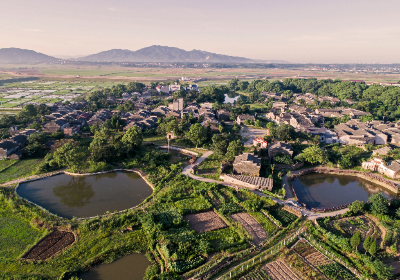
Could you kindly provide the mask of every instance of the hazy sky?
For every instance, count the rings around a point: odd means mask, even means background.
[[[254,59],[276,59],[294,62],[337,63],[400,63],[400,22],[399,18],[400,0],[231,0],[112,0],[0,0],[0,48],[13,47],[30,49],[50,55],[67,55],[74,56],[91,54],[110,49],[124,49],[135,50],[152,45],[162,45],[181,48],[187,50],[197,49],[223,54],[246,57]]]

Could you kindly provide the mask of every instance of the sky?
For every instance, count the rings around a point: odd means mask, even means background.
[[[400,23],[399,16],[400,0],[228,0],[67,0],[0,0],[0,48],[14,47],[33,50],[57,57],[64,56],[83,56],[111,49],[123,49],[136,50],[153,45],[161,45],[191,50],[195,49],[229,55],[264,60],[284,60],[295,63],[400,63]]]

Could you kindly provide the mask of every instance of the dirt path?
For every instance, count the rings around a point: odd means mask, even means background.
[[[2,184],[0,184],[0,187],[7,187],[16,184],[20,183],[20,182],[28,180],[37,178],[42,177],[50,176],[50,175],[64,171],[65,170],[58,170],[56,171],[47,173],[37,174],[21,178],[12,180]]]

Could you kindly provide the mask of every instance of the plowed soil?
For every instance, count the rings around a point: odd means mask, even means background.
[[[255,244],[258,245],[264,241],[267,237],[267,234],[263,227],[250,215],[247,213],[236,213],[238,214],[233,214],[231,217],[238,222],[242,224],[252,237]]]
[[[224,228],[227,226],[225,222],[214,212],[212,211],[207,211],[209,212],[205,212],[196,214],[184,215],[184,219],[188,221],[191,228],[195,230],[196,233],[205,232],[214,230]]]
[[[295,275],[287,265],[283,262],[279,260],[269,263],[263,267],[262,268],[268,275],[272,280],[300,280],[300,278]]]
[[[25,254],[24,258],[28,259],[39,260],[43,260],[48,258],[52,256],[75,241],[75,237],[73,233],[65,231],[54,231],[42,240],[37,244],[29,251]]]

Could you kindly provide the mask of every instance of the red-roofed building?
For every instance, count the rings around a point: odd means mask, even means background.
[[[258,137],[254,139],[253,142],[253,146],[257,147],[260,146],[260,148],[266,148],[268,147],[268,143],[267,142],[264,138]],[[259,144],[261,145],[258,145]]]

